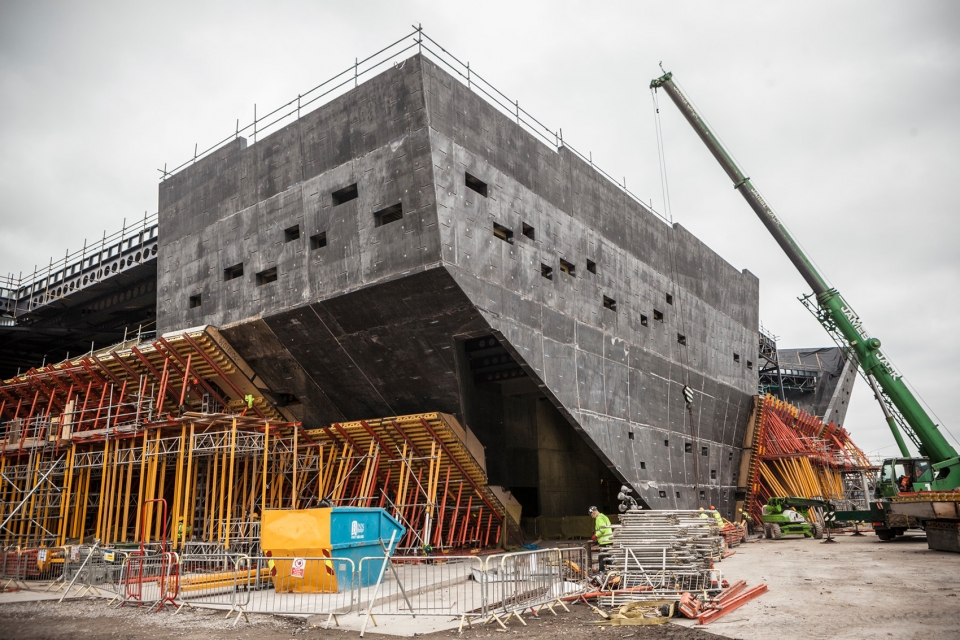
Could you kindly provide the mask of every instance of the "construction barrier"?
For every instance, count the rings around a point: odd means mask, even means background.
[[[261,556],[244,559],[246,564],[238,564],[234,579],[234,606],[240,613],[253,613],[338,616],[354,611],[356,603],[356,572],[353,560],[346,558],[271,557]]]
[[[181,556],[177,572],[178,578],[176,585],[178,589],[176,596],[179,603],[190,605],[224,607],[232,610],[247,606],[250,592],[261,587],[269,578],[266,571],[259,571],[252,567],[250,558],[242,555],[220,554],[218,555],[199,555]]]
[[[158,610],[167,604],[178,606],[176,600],[179,593],[179,558],[174,552],[164,552],[151,555],[143,551],[131,552],[125,563],[120,585],[121,606],[126,604],[147,605]]]
[[[547,549],[492,555],[487,557],[484,566],[485,603],[488,620],[495,620],[502,625],[513,616],[522,621],[519,613],[527,608],[537,612],[545,606],[552,611],[555,604],[566,608],[561,599],[568,590],[565,586],[566,579],[585,570],[585,550],[579,547],[563,549]]]
[[[485,612],[483,574],[483,561],[475,556],[439,556],[425,557],[393,557],[387,562],[385,558],[367,557],[360,561],[360,574],[378,576],[382,573],[379,583],[359,588],[360,610],[376,615],[382,614],[399,615],[435,615],[466,618],[481,617]]]

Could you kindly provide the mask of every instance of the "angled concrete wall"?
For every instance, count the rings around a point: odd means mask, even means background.
[[[463,368],[463,341],[492,334],[530,381],[534,396],[546,398],[616,476],[633,484],[651,507],[732,506],[739,447],[756,381],[756,353],[758,281],[751,273],[737,271],[680,226],[667,226],[572,154],[546,147],[430,62],[416,56],[250,147],[239,140],[161,184],[158,323],[162,331],[204,323],[217,324],[274,391],[297,401],[289,408],[308,424],[437,410],[455,414],[478,433],[509,433],[510,411],[494,411],[503,425],[474,425],[486,419],[472,398],[476,381]],[[589,496],[570,496],[568,488],[540,497],[550,515]],[[576,448],[546,446],[538,464],[561,470]],[[377,226],[375,212],[400,203],[403,218]],[[332,193],[356,182],[358,198],[336,206]],[[691,422],[680,393],[685,383],[696,391]],[[486,196],[466,187],[467,172],[486,184]],[[494,223],[513,233],[512,244],[494,236]],[[243,262],[243,276],[227,280],[224,270]],[[309,238],[325,231],[326,246],[313,249]],[[262,283],[258,275],[276,267],[276,281]],[[284,233],[296,225],[300,238]]]

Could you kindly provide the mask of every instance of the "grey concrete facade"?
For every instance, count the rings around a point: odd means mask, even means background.
[[[583,450],[555,427],[560,417],[613,475],[634,485],[646,503],[655,508],[715,506],[732,509],[741,441],[757,382],[758,280],[735,269],[679,225],[668,226],[570,152],[547,147],[428,60],[416,56],[249,147],[241,138],[160,184],[159,330],[216,324],[292,413],[311,426],[342,420],[428,411],[450,412],[468,425],[486,446],[491,483],[517,487],[536,481],[543,515],[579,514],[588,501],[603,499],[589,484]],[[527,444],[510,454],[511,442],[534,435],[540,468],[537,480],[519,478]],[[695,391],[692,417],[687,413],[681,392],[685,383]],[[493,357],[483,357],[485,336],[496,338]],[[355,199],[333,195],[356,184]],[[530,404],[546,400],[549,410]]]

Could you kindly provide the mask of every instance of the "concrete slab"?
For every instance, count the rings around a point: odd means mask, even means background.
[[[882,544],[872,533],[861,537],[845,534],[838,537],[836,544],[825,544],[811,539],[753,540],[737,548],[737,554],[718,565],[729,581],[745,579],[750,587],[763,582],[768,584],[768,592],[703,629],[718,635],[746,640],[781,638],[788,635],[835,640],[893,637],[899,639],[957,638],[960,625],[960,582],[957,577],[960,566],[960,555],[928,550],[924,535],[910,536]],[[677,624],[694,627],[695,621],[677,620]]]

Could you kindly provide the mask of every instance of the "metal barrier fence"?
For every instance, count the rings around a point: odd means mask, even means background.
[[[260,556],[246,559],[247,565],[238,565],[234,606],[241,614],[252,613],[307,615],[327,615],[332,618],[349,613],[354,610],[356,603],[356,574],[354,561],[347,558],[305,558]]]
[[[484,600],[483,561],[475,556],[432,556],[428,557],[392,557],[386,567],[384,557],[363,558],[359,565],[358,580],[359,610],[365,610],[374,615],[434,615],[467,618],[479,617],[487,614]],[[383,574],[377,591],[376,579],[382,570]]]
[[[582,579],[586,570],[586,552],[582,547],[562,549],[558,548],[492,555],[487,557],[484,566],[485,603],[489,620],[496,620],[502,627],[512,616],[524,623],[519,612],[529,609],[538,614],[544,606],[554,613],[553,605],[558,605],[566,609],[561,598],[568,592],[580,589],[565,587],[573,578]]]
[[[589,571],[585,549],[581,547],[536,550],[487,556],[365,557],[355,564],[352,559],[327,557],[304,558],[229,554],[179,555],[173,552],[153,553],[148,551],[120,552],[93,546],[24,551],[0,550],[0,578],[19,581],[48,579],[70,594],[73,587],[101,595],[115,594],[120,606],[132,604],[158,610],[165,605],[219,608],[237,614],[234,624],[249,613],[328,616],[328,621],[355,611],[376,623],[375,615],[443,616],[461,619],[461,627],[479,619],[498,622],[502,627],[512,616],[522,621],[519,613],[563,606],[562,597],[580,591]]]

